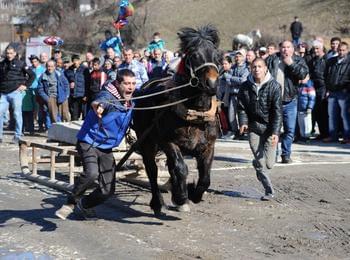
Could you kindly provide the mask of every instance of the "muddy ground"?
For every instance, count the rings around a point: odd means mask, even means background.
[[[30,182],[20,177],[17,154],[17,147],[2,143],[1,148],[0,199],[0,257],[28,255],[43,259],[261,259],[265,258],[278,259],[350,259],[350,165],[342,158],[329,157],[324,153],[313,160],[308,159],[303,163],[274,168],[271,175],[277,194],[276,200],[271,202],[261,202],[262,188],[256,179],[253,170],[248,163],[249,154],[246,146],[230,148],[230,144],[218,149],[212,177],[212,185],[200,204],[191,204],[191,210],[188,214],[165,209],[166,217],[159,219],[154,217],[149,207],[150,193],[146,188],[118,182],[115,195],[103,205],[97,208],[98,221],[85,221],[78,215],[72,215],[69,220],[63,221],[56,218],[53,213],[65,200],[65,194],[47,187]],[[305,158],[312,157],[305,146],[295,158]],[[240,160],[223,160],[223,157],[229,158],[230,151],[242,155]],[[348,157],[350,151],[342,149],[337,152]],[[164,193],[165,201],[170,203],[169,194]],[[237,161],[246,167],[233,167]],[[195,177],[191,172],[190,180]],[[189,161],[191,169],[194,163]]]

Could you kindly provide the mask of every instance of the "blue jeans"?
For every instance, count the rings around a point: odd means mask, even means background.
[[[0,139],[4,138],[3,137],[3,130],[4,116],[7,112],[9,108],[10,103],[13,109],[13,113],[15,122],[15,138],[20,138],[22,134],[22,127],[23,123],[22,112],[22,106],[23,94],[19,91],[16,90],[7,94],[5,94],[1,93],[0,102]]]
[[[341,115],[344,130],[343,134],[343,138],[349,140],[350,138],[350,93],[341,91],[331,91],[328,100],[329,127],[329,135],[334,141],[338,141],[338,129],[340,117]]]
[[[283,127],[284,131],[281,137],[281,149],[282,151],[281,156],[288,157],[290,157],[291,153],[291,148],[293,141],[294,137],[297,118],[297,98],[287,103],[283,102]]]

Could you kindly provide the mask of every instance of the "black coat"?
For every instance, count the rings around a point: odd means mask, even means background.
[[[297,21],[295,21],[291,23],[290,30],[293,38],[296,37],[300,37],[303,31],[303,27],[301,22]]]
[[[282,118],[281,85],[271,77],[267,82],[263,84],[257,94],[257,89],[250,76],[249,78],[241,87],[238,96],[238,116],[240,125],[248,125],[249,131],[253,132],[259,135],[266,134],[270,135],[274,134],[279,135],[282,121]]]
[[[26,66],[25,62],[24,62],[16,58],[11,61],[7,59],[3,60],[0,64],[0,94],[2,93],[7,94],[16,90],[22,84],[29,88],[32,84],[35,79],[35,75],[33,71]]]
[[[349,92],[350,92],[350,55],[347,55],[341,63],[338,63],[338,61],[339,57],[334,57],[328,60],[325,71],[325,74],[327,90],[332,91],[338,91],[345,90]]]
[[[308,63],[310,72],[310,79],[314,82],[314,86],[316,91],[316,95],[324,99],[326,91],[325,76],[324,77],[326,66],[326,57],[325,55],[322,57],[315,57]]]
[[[284,73],[284,88],[282,102],[289,102],[296,98],[298,94],[299,80],[303,80],[309,72],[308,66],[303,58],[295,55],[291,58],[293,58],[293,62],[290,66],[285,66]],[[280,57],[276,55],[270,55],[266,60],[267,65],[270,72],[272,76],[276,79],[277,77],[278,68],[280,60]]]

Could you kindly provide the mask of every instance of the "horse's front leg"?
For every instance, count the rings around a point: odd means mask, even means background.
[[[145,170],[147,174],[150,183],[152,195],[152,198],[150,202],[150,206],[156,216],[158,216],[162,215],[162,210],[161,212],[162,207],[164,204],[163,198],[160,192],[157,181],[158,175],[158,168],[156,164],[155,158],[156,154],[156,148],[152,146],[150,142],[147,143],[149,144],[148,148],[144,147],[142,147],[141,151],[143,159],[143,162],[145,166]]]
[[[203,193],[209,188],[210,184],[210,172],[213,159],[214,155],[214,144],[207,146],[207,149],[197,156],[196,155],[197,167],[199,176],[197,184],[193,183],[188,184],[188,197],[191,201],[195,203],[199,203],[202,199]]]
[[[177,206],[179,206],[178,210],[184,211],[189,211],[188,203],[187,188],[186,183],[188,172],[188,168],[185,162],[182,154],[179,147],[173,143],[169,143],[163,146],[163,151],[166,152],[168,169],[171,176],[171,182],[172,202]]]

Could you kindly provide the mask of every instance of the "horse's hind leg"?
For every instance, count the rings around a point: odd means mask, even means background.
[[[199,203],[202,199],[203,193],[207,190],[210,185],[210,171],[213,159],[214,153],[214,149],[213,145],[209,147],[201,154],[196,157],[199,176],[197,184],[193,183],[188,184],[188,195],[189,199],[195,203]]]
[[[167,144],[163,146],[163,150],[166,154],[167,158],[168,169],[171,176],[171,181],[172,199],[173,203],[179,206],[183,205],[188,201],[187,192],[186,181],[188,173],[188,169],[181,152],[179,147],[174,144]],[[187,208],[182,210],[188,210]]]
[[[143,147],[142,151],[143,163],[144,163],[146,172],[150,183],[152,195],[152,198],[150,202],[150,206],[151,208],[154,212],[156,216],[162,215],[161,211],[162,207],[164,204],[163,199],[158,186],[157,180],[158,174],[158,170],[155,159],[156,154],[156,150],[155,147],[150,147],[153,146],[149,143],[147,144],[149,144],[148,148],[144,147]]]

